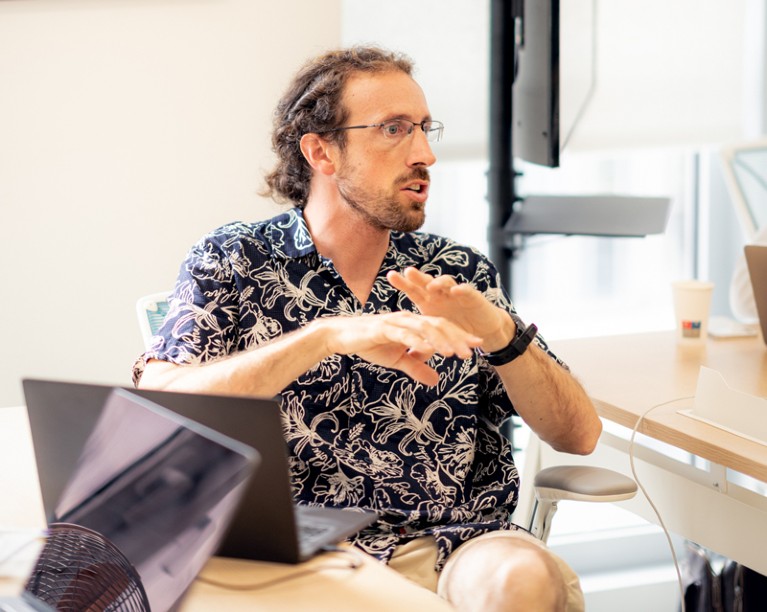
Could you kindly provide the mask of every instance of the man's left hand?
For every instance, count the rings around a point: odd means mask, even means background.
[[[392,286],[406,294],[423,315],[444,317],[466,331],[482,338],[482,349],[487,352],[498,350],[508,345],[514,335],[516,328],[514,322],[506,311],[488,301],[484,295],[470,284],[458,284],[453,277],[446,275],[434,277],[409,266],[401,273],[394,271],[388,272],[387,277]]]

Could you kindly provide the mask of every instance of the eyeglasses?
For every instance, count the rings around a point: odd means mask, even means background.
[[[380,128],[385,138],[392,140],[401,140],[406,136],[412,134],[415,127],[417,126],[421,128],[429,142],[437,142],[441,140],[444,129],[443,123],[439,121],[428,120],[424,120],[420,123],[416,123],[406,119],[392,119],[380,123],[368,125],[361,125],[340,127],[320,132],[317,134],[322,134],[331,132],[355,129],[376,128]]]

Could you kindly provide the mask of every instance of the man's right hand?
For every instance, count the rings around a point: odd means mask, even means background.
[[[436,352],[446,356],[470,357],[474,348],[480,346],[482,340],[441,317],[417,315],[408,311],[382,314],[331,317],[316,319],[303,328],[279,337],[263,345],[203,364],[183,365],[152,359],[147,363],[139,383],[141,387],[182,391],[274,396],[323,359],[333,354],[355,354],[372,363],[399,370],[421,383],[431,386],[438,384],[438,373],[426,363]]]
[[[438,384],[438,373],[425,363],[436,353],[450,357],[469,358],[476,347],[480,346],[482,339],[467,332],[444,318],[419,315],[409,312],[394,312],[394,313],[320,319],[314,323],[325,327],[327,354],[355,354],[372,363],[399,370],[421,383],[431,386]]]

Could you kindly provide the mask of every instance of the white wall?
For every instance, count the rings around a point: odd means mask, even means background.
[[[340,43],[340,2],[335,0],[109,0],[7,0],[0,3],[0,336],[3,344],[0,372],[0,407],[22,402],[20,377],[39,376],[128,384],[132,362],[142,349],[134,308],[137,296],[171,287],[184,252],[205,232],[232,219],[262,219],[279,209],[257,195],[263,171],[271,166],[269,135],[272,110],[289,77],[308,56]]]

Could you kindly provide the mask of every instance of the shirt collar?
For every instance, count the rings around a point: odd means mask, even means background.
[[[270,220],[265,232],[270,241],[273,254],[278,257],[287,258],[301,258],[316,252],[316,248],[313,241],[300,209],[295,207]]]
[[[271,219],[264,232],[269,238],[274,256],[284,258],[300,258],[317,253],[314,242],[304,219],[302,210],[295,207],[282,214]],[[389,245],[382,264],[381,273],[385,274],[388,270],[401,270],[410,265],[416,265],[417,260],[413,259],[411,251],[418,248],[413,234],[391,231]]]

